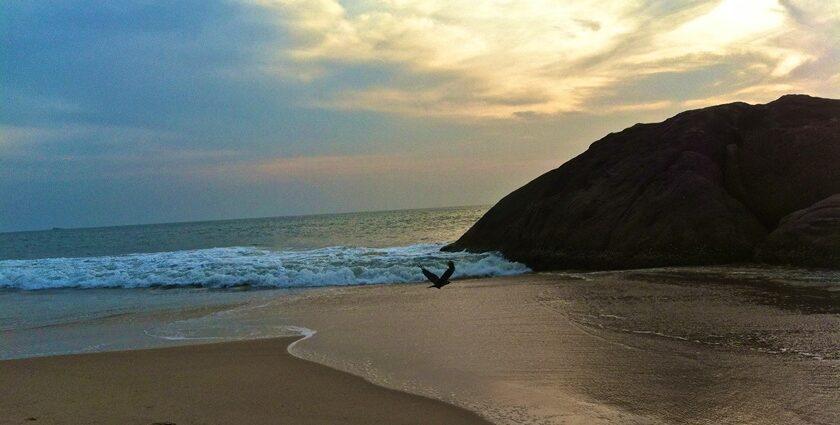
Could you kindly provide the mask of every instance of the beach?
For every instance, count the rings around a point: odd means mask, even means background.
[[[458,281],[439,291],[420,284],[331,287],[274,295],[268,290],[257,300],[196,321],[194,316],[155,325],[159,334],[195,336],[191,341],[171,339],[171,343],[199,343],[204,331],[246,325],[258,335],[307,329],[315,333],[288,349],[299,361],[284,355],[289,339],[264,339],[172,348],[36,358],[0,362],[3,422],[17,423],[34,416],[42,423],[75,423],[109,423],[108,418],[134,418],[123,423],[215,423],[277,421],[292,423],[354,423],[335,412],[362,412],[358,423],[398,423],[406,417],[425,423],[455,423],[483,419],[497,424],[626,423],[717,423],[830,424],[840,419],[840,322],[838,292],[821,280],[809,281],[791,271],[724,267],[590,273],[546,273]],[[55,388],[87,388],[86,403],[76,404]],[[95,321],[66,325],[73,328],[98,326]],[[346,380],[367,390],[343,390]],[[394,406],[404,402],[417,407],[414,411]],[[320,393],[329,389],[340,393],[332,398]],[[115,378],[102,388],[96,379]],[[455,419],[436,420],[437,415],[450,415]],[[373,386],[337,370],[366,379]],[[356,399],[341,398],[350,391]],[[172,390],[180,396],[162,396]]]
[[[433,400],[375,386],[357,377],[289,356],[285,348],[297,338],[279,338],[253,341],[199,345],[183,347],[48,357],[0,362],[0,374],[3,384],[0,419],[1,424],[232,424],[236,423],[259,424],[293,423],[298,424],[368,424],[375,423],[408,424],[444,423],[459,424],[487,424],[475,414]]]
[[[824,1],[423,1],[0,1],[0,93],[0,425],[459,424],[538,425],[840,425],[840,59],[840,0]]]

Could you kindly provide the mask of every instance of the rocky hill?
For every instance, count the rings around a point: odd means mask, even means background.
[[[840,210],[836,194],[840,194],[840,101],[800,95],[788,95],[765,105],[733,103],[684,112],[657,124],[638,124],[593,143],[586,152],[541,176],[503,198],[457,241],[444,250],[497,250],[538,270],[567,268],[582,269],[628,268],[673,265],[695,265],[759,260],[776,263],[825,267],[840,267]]]

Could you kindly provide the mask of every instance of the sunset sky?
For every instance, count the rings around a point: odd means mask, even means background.
[[[593,140],[638,122],[660,121],[682,110],[739,100],[763,104],[789,92],[840,98],[840,0],[548,1],[405,0],[81,1],[4,0],[0,5],[0,231],[494,203],[510,191],[585,150]]]

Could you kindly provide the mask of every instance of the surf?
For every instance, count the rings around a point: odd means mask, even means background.
[[[273,249],[254,247],[232,247],[92,257],[31,259],[23,260],[0,260],[0,288],[22,290],[109,288],[176,288],[187,287],[220,289],[243,288],[302,288],[309,287],[421,282],[424,278],[417,270],[418,263],[441,268],[449,261],[455,261],[459,266],[453,278],[471,278],[514,275],[530,272],[528,268],[522,264],[507,260],[497,253],[440,252],[443,242],[379,248],[343,246],[310,249]]]

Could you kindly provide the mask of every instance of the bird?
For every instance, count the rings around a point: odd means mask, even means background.
[[[454,261],[448,261],[448,269],[439,277],[435,274],[425,268],[421,267],[422,272],[426,277],[430,281],[434,284],[427,288],[435,288],[439,289],[446,285],[450,283],[449,279],[452,275],[455,269]]]

